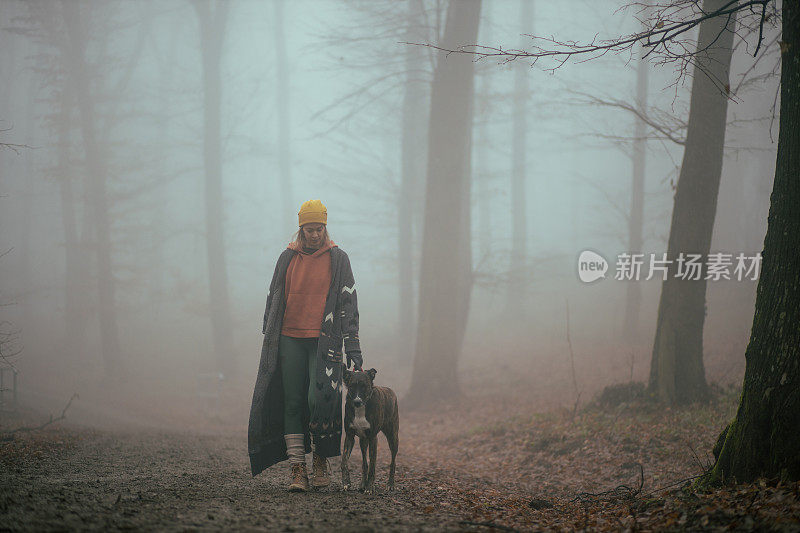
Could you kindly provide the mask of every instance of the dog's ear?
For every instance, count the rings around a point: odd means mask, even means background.
[[[349,370],[345,369],[343,375],[343,380],[345,385],[349,387],[350,381],[352,377],[353,372]]]
[[[374,379],[377,373],[377,370],[373,368],[370,369],[365,372],[369,375],[371,380],[375,380]]]

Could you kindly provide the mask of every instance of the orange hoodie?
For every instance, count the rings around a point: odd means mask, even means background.
[[[331,257],[329,251],[336,244],[331,241],[329,245],[324,246],[310,254],[297,247],[292,243],[287,247],[298,251],[287,266],[285,288],[286,307],[281,331],[283,335],[302,338],[315,338],[319,336],[326,300],[330,289],[331,279]]]

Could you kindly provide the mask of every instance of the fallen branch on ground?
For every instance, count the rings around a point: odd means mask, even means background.
[[[632,500],[641,493],[644,483],[643,467],[640,463],[636,463],[640,470],[640,478],[639,485],[636,489],[624,484],[619,485],[613,489],[597,493],[585,492],[581,492],[572,499],[570,503],[578,501],[582,503],[589,501],[595,501],[604,498],[610,501],[616,500],[622,498]]]
[[[38,426],[26,426],[20,427],[5,433],[0,439],[0,442],[5,442],[13,440],[16,433],[29,432],[39,430],[53,423],[57,422],[66,418],[66,412],[74,399],[78,397],[78,393],[74,393],[62,411],[60,416],[54,419],[51,413],[50,419]]]

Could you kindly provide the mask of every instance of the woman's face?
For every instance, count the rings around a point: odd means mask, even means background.
[[[320,223],[310,223],[302,226],[302,230],[304,233],[305,240],[308,246],[314,248],[319,248],[322,244],[323,231],[325,226]]]

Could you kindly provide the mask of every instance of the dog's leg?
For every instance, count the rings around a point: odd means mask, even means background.
[[[342,484],[343,490],[349,490],[351,485],[349,467],[348,463],[354,444],[354,434],[346,432],[345,439],[344,448],[341,460]]]
[[[377,444],[377,432],[374,432],[369,440],[369,464],[366,493],[370,494],[374,492],[375,472],[376,466]]]
[[[368,439],[365,435],[365,437],[359,437],[359,441],[362,457],[362,480],[360,488],[361,491],[365,491],[367,484],[367,471],[368,473],[367,454]]]
[[[394,490],[394,481],[396,461],[396,456],[399,445],[399,428],[395,428],[390,431],[391,435],[387,435],[387,440],[391,453],[391,459],[389,477],[388,488],[389,492]]]

